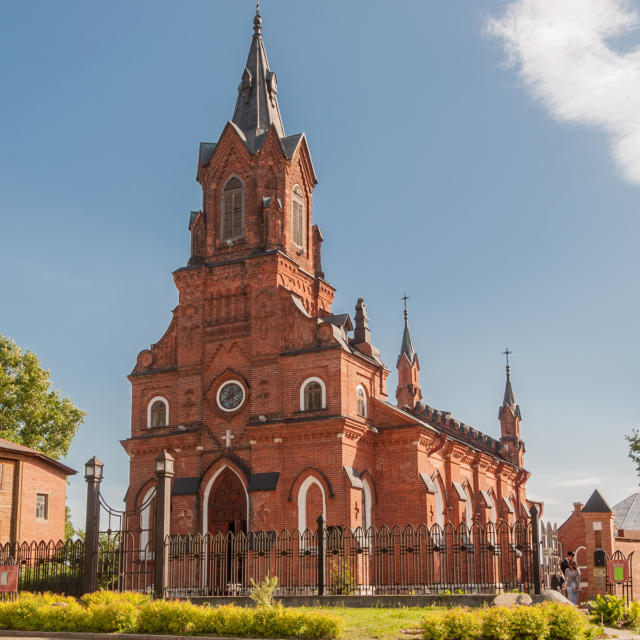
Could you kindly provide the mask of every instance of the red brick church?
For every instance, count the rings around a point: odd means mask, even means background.
[[[514,398],[508,367],[504,400],[499,412],[501,435],[499,441],[421,402],[418,355],[414,351],[405,309],[395,404],[388,399],[386,381],[389,372],[373,343],[365,303],[359,298],[353,315],[332,311],[335,288],[325,280],[321,257],[323,235],[313,220],[313,190],[318,181],[305,134],[286,135],[278,104],[278,83],[268,63],[262,36],[261,16],[256,14],[248,58],[240,80],[235,110],[216,143],[201,143],[196,177],[203,190],[202,210],[190,213],[191,253],[187,265],[173,272],[180,299],[162,339],[140,353],[130,379],[132,386],[132,435],[122,443],[130,459],[130,478],[126,501],[127,509],[139,508],[151,494],[155,483],[154,460],[165,449],[176,459],[171,501],[171,534],[313,527],[319,514],[324,514],[328,524],[352,527],[387,524],[508,521],[528,516],[525,486],[530,474],[523,467],[524,444],[520,434],[520,409]]]

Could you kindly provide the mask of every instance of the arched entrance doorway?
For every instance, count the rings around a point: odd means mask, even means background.
[[[225,468],[215,480],[209,494],[207,506],[207,531],[212,537],[209,542],[208,567],[208,580],[211,595],[234,595],[240,592],[245,582],[243,557],[246,544],[243,535],[238,538],[238,534],[247,532],[247,498],[245,489],[239,477],[230,468]]]
[[[247,501],[245,489],[239,477],[230,469],[226,467],[215,481],[210,491],[208,507],[208,532],[212,534],[221,533],[235,533],[246,532],[247,520]]]

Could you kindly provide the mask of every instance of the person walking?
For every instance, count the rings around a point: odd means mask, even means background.
[[[572,604],[578,606],[578,595],[580,590],[581,574],[574,561],[570,561],[567,569],[565,572],[565,587],[567,591],[568,597]]]

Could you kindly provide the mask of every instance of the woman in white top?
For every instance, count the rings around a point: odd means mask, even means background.
[[[568,567],[565,572],[565,586],[567,590],[568,597],[572,604],[578,606],[578,596],[580,589],[580,585],[581,577],[580,572],[574,561],[570,561]]]

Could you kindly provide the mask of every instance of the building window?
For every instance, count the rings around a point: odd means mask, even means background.
[[[366,419],[367,415],[366,398],[366,394],[364,389],[361,385],[357,387],[357,415]]]
[[[299,185],[296,185],[293,190],[292,195],[292,229],[293,243],[297,246],[303,248],[305,247],[305,206],[303,194]]]
[[[35,515],[36,519],[41,520],[48,520],[48,500],[49,496],[46,494],[37,493],[36,498],[36,502]]]
[[[324,383],[321,379],[313,377],[306,380],[301,386],[300,401],[302,411],[316,411],[326,408],[326,389]]]
[[[162,397],[155,397],[148,403],[147,427],[161,427],[168,426],[169,422],[169,406],[167,400]]]
[[[240,179],[234,176],[228,180],[223,190],[222,205],[222,220],[221,237],[223,242],[231,241],[242,237],[243,233],[244,188]]]

